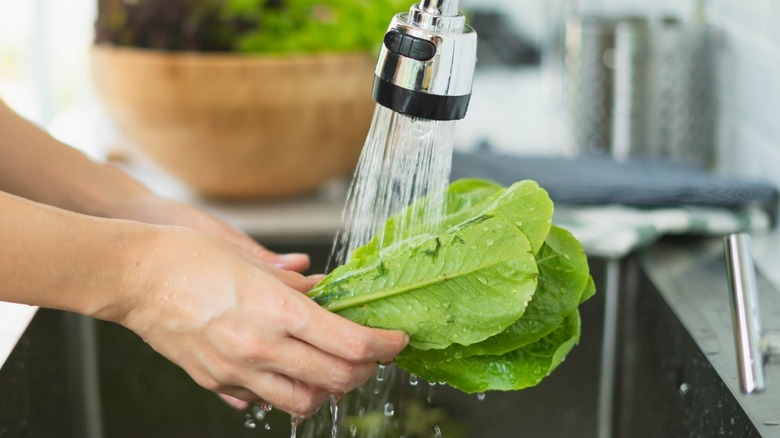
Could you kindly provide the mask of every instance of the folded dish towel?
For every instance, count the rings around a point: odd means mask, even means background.
[[[587,254],[611,258],[621,257],[666,235],[721,235],[733,232],[766,230],[771,227],[778,200],[778,190],[766,183],[715,175],[698,169],[661,162],[633,162],[619,163],[608,158],[586,158],[570,159],[554,157],[528,157],[500,155],[485,150],[471,153],[454,153],[452,178],[474,177],[491,179],[505,185],[524,179],[533,179],[548,191],[556,206],[554,221],[570,230],[582,242]]]

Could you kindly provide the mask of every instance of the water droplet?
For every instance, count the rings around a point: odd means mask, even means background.
[[[264,425],[264,429],[267,430],[271,430],[271,427],[269,423],[265,423]]]
[[[735,420],[732,416],[732,418],[730,418],[730,423],[731,425],[735,425]]]
[[[452,308],[451,307],[451,303],[449,302],[445,302],[441,305],[446,309]]]
[[[261,408],[260,406],[256,405],[252,405],[250,409],[251,415],[254,419],[258,421],[262,421],[265,419],[266,415],[266,411]]]
[[[473,250],[477,250],[478,249],[476,245],[471,245],[471,247],[469,247]]]
[[[390,417],[394,415],[395,413],[393,404],[388,402],[384,406],[384,415]]]
[[[442,433],[440,427],[437,425],[435,425],[434,428],[434,437],[436,438],[440,438],[442,437]]]
[[[485,232],[489,231],[489,228],[487,226],[483,226],[482,229],[483,232]]]
[[[515,222],[516,226],[521,227],[523,226],[523,221],[517,221]]]
[[[719,429],[719,435],[725,435],[726,433],[726,432],[725,428],[721,426]]]
[[[373,394],[376,395],[380,394],[380,389],[379,387],[375,387],[373,390]]]
[[[409,378],[409,384],[412,386],[417,386],[419,382],[419,379],[417,375],[413,374],[411,374]]]
[[[244,422],[244,427],[248,429],[254,429],[257,427],[257,423],[251,418],[246,418]]]
[[[376,375],[376,380],[380,382],[384,381],[385,377],[385,369],[386,369],[385,365],[380,364],[377,366]]]
[[[352,424],[349,429],[349,433],[351,437],[355,437],[357,436],[357,432],[358,430],[356,425]]]
[[[262,410],[266,412],[266,413],[272,411],[273,407],[271,404],[267,403],[260,403],[259,406]]]
[[[485,277],[479,276],[478,275],[477,280],[484,285],[486,285],[488,284],[488,280]]]
[[[768,426],[779,426],[780,424],[780,422],[774,421],[767,421],[762,423],[762,424]]]
[[[480,401],[484,401],[486,397],[486,394],[483,392],[477,394],[477,400]]]
[[[423,307],[424,311],[428,312],[430,310],[429,306],[425,306]]]
[[[489,246],[495,245],[493,244],[495,243],[493,239],[487,239],[486,241],[486,245]]]
[[[679,388],[679,391],[680,395],[685,396],[690,390],[690,385],[686,383],[682,383]]]

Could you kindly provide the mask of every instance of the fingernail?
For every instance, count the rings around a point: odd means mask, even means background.
[[[276,267],[283,268],[288,267],[291,263],[295,263],[303,257],[307,257],[307,254],[297,253],[291,253],[287,254],[279,254],[276,259],[277,260],[273,263]]]

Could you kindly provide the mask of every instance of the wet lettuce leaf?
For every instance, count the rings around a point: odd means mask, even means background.
[[[408,348],[393,362],[402,369],[413,370],[417,375],[430,381],[444,382],[467,393],[477,393],[492,390],[518,390],[536,385],[562,363],[566,356],[579,340],[580,330],[579,312],[575,310],[572,314],[565,318],[563,323],[552,332],[538,341],[500,355],[478,355],[466,357],[455,356],[445,360],[432,360],[424,356],[413,354],[413,347]]]
[[[579,339],[579,320],[577,306],[595,293],[595,286],[590,276],[586,257],[579,242],[567,231],[551,225],[553,206],[546,192],[533,181],[520,181],[507,188],[479,178],[454,181],[448,189],[446,214],[440,223],[428,226],[425,233],[398,224],[417,221],[421,205],[413,205],[387,221],[384,228],[367,244],[355,251],[348,262],[331,272],[309,295],[322,306],[358,323],[373,327],[405,330],[410,336],[410,346],[394,360],[399,367],[426,380],[447,383],[466,392],[519,389],[537,384],[559,364]]]

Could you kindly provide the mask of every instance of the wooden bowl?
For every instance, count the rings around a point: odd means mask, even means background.
[[[150,158],[200,195],[221,198],[268,198],[299,195],[315,190],[327,179],[347,174],[354,169],[370,124],[374,106],[371,91],[375,59],[368,54],[328,54],[285,56],[169,52],[95,45],[91,52],[91,68],[96,89],[101,102],[121,133]]]

